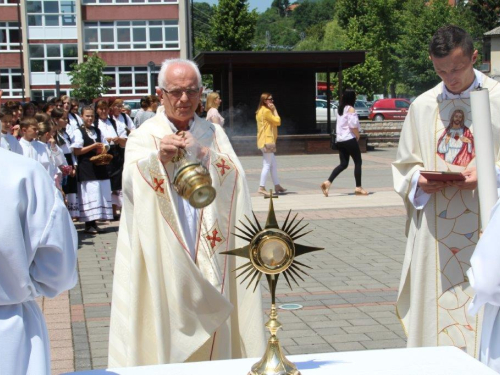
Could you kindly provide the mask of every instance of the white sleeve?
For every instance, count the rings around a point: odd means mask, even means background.
[[[500,239],[498,228],[500,227],[500,201],[498,201],[492,210],[490,220],[474,251],[471,261],[471,267],[467,273],[470,283],[476,294],[469,307],[469,313],[475,315],[485,303],[490,303],[491,305],[500,306],[500,254],[498,250],[498,243]]]
[[[54,204],[47,218],[47,224],[30,267],[30,273],[33,283],[40,294],[49,297],[54,297],[63,291],[70,289],[76,284],[77,278],[76,266],[77,252],[77,233],[64,203],[61,198],[60,192],[54,188],[51,193],[54,194]]]
[[[75,130],[72,137],[72,143],[70,146],[71,149],[77,148],[80,149],[84,147],[84,142],[82,134],[80,130]]]
[[[126,114],[125,113],[126,123],[127,127],[129,131],[135,130],[136,128],[135,124],[134,123],[130,117]]]
[[[418,180],[420,176],[420,171],[416,171],[413,175],[411,181],[410,187],[410,191],[408,195],[408,199],[417,210],[423,209],[429,200],[431,195],[432,194],[425,193],[422,189],[418,188]]]
[[[121,123],[117,123],[117,133],[118,137],[123,138],[128,138],[126,130],[126,127]]]

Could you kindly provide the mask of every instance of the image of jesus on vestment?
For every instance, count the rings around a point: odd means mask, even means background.
[[[463,109],[456,107],[450,109],[449,124],[444,130],[438,141],[437,154],[449,164],[466,167],[475,156],[474,143],[473,134],[466,124],[466,115]]]

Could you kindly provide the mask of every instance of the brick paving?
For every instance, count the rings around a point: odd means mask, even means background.
[[[298,218],[302,218],[315,231],[297,241],[301,244],[324,247],[325,251],[319,251],[302,256],[300,261],[312,267],[299,286],[293,284],[291,291],[284,280],[277,285],[277,304],[296,303],[303,306],[297,310],[279,310],[279,319],[284,325],[278,336],[286,353],[291,354],[403,347],[406,343],[404,334],[395,313],[395,305],[406,239],[404,235],[405,214],[402,202],[393,196],[390,164],[395,156],[395,149],[385,149],[363,154],[363,187],[371,193],[370,198],[353,196],[354,182],[352,165],[336,179],[328,199],[323,196],[318,186],[338,163],[338,155],[312,155],[278,156],[281,185],[289,189],[289,194],[280,197],[275,205],[278,221],[283,221],[287,213],[286,208],[294,206],[300,207]],[[118,223],[101,223],[106,233],[94,236],[83,234],[83,225],[77,224],[79,234],[78,283],[72,290],[52,300],[42,298],[39,302],[46,316],[51,340],[53,374],[106,367],[113,269]],[[251,192],[257,191],[262,161],[261,157],[241,157]],[[263,223],[267,215],[267,201],[252,192],[252,200],[258,219]],[[270,297],[266,285],[262,283],[264,308],[269,311]]]

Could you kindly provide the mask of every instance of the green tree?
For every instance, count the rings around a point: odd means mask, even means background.
[[[476,24],[479,25],[483,32],[489,31],[499,26],[500,26],[500,2],[497,0],[469,0],[466,5],[472,12]]]
[[[280,17],[284,17],[287,16],[287,10],[290,4],[290,1],[288,0],[273,0],[272,4],[271,5],[271,9],[274,8],[276,9]]]
[[[207,40],[206,50],[219,51],[242,51],[251,50],[258,13],[254,10],[249,12],[249,6],[247,0],[219,0],[218,5],[214,6],[212,18],[210,20],[210,33],[209,31],[210,40]]]
[[[374,95],[380,92],[380,88],[383,84],[382,80],[383,76],[382,71],[382,64],[376,56],[369,51],[366,55],[365,62],[350,68],[343,71],[343,88],[350,87],[355,89],[357,93],[367,95],[368,100],[372,100]],[[336,90],[333,93],[334,97],[338,97],[338,80],[334,80]]]
[[[202,51],[210,50],[210,21],[212,17],[213,13],[213,8],[210,4],[203,2],[194,2],[193,5],[193,25],[194,41],[195,55]]]
[[[398,64],[400,68],[400,82],[405,83],[411,94],[419,94],[431,88],[440,81],[434,70],[429,57],[428,45],[433,35],[440,27],[450,24],[459,25],[473,35],[478,34],[473,18],[467,8],[462,6],[454,7],[449,5],[447,0],[435,0],[426,5],[421,0],[407,0],[403,10],[400,14],[400,35],[397,46]]]
[[[259,15],[257,20],[253,45],[254,45],[253,50],[288,50],[293,48],[300,40],[300,34],[293,28],[293,21],[291,17],[281,17],[276,9],[272,7]]]
[[[84,62],[72,65],[72,71],[68,73],[73,88],[72,95],[79,99],[83,99],[90,103],[94,99],[100,97],[107,92],[109,88],[107,83],[112,79],[110,77],[103,75],[103,70],[107,64],[98,56],[97,52],[89,56],[85,55],[84,58]]]
[[[318,26],[323,27],[326,23],[334,18],[335,8],[335,0],[323,0],[318,2],[304,1],[292,11],[292,17],[294,21],[294,27],[300,32],[307,32],[311,27]]]
[[[398,29],[398,15],[404,2],[397,0],[338,0],[336,4],[337,16],[338,22],[340,26],[347,30],[348,39],[346,48],[350,50],[368,50],[372,56],[380,62],[381,68],[379,72],[382,84],[378,92],[395,95],[395,89],[398,78],[398,60],[395,52],[399,36]],[[371,82],[378,81],[371,78]],[[373,88],[367,87],[367,91]]]

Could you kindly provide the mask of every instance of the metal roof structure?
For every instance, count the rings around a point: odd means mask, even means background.
[[[364,62],[365,60],[365,51],[313,51],[265,52],[245,51],[226,51],[222,52],[202,52],[196,56],[194,60],[198,65],[203,74],[211,73],[227,69],[230,65],[232,68],[257,69],[281,68],[296,69],[305,69],[317,72],[337,72]]]
[[[260,96],[257,87],[273,87],[274,92],[281,89],[283,98],[285,93],[289,94],[297,91],[300,81],[300,88],[308,98],[314,99],[316,87],[316,78],[315,73],[336,73],[339,81],[339,92],[342,92],[342,71],[364,62],[366,51],[288,51],[284,52],[266,51],[237,51],[201,52],[194,59],[202,74],[214,74],[214,90],[220,91],[223,103],[229,111],[229,127],[234,128],[234,107],[240,103],[250,103]],[[302,109],[307,113],[302,115],[297,113],[296,107],[290,102],[290,109],[285,108],[285,115],[292,116],[308,124],[314,121],[315,104],[312,100]],[[331,130],[330,111],[328,111],[327,120],[329,133]],[[326,87],[330,87],[330,75],[327,74],[327,83]],[[327,108],[329,108],[331,98],[330,95],[327,99]],[[250,113],[247,116],[249,120],[255,115]],[[246,87],[243,93],[241,87]]]

